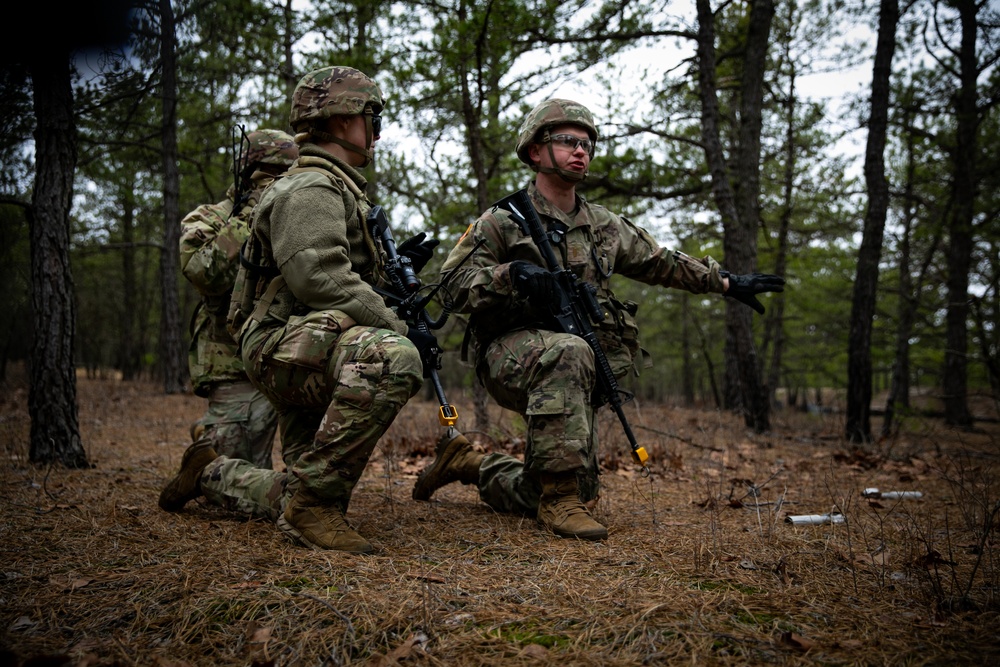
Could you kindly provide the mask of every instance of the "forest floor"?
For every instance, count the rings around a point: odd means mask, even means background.
[[[148,666],[383,665],[986,665],[1000,662],[1000,430],[994,404],[975,433],[950,430],[936,419],[910,416],[898,435],[860,450],[844,443],[842,415],[777,411],[769,434],[752,435],[733,414],[631,402],[625,412],[652,457],[649,476],[638,474],[616,418],[606,409],[600,421],[604,475],[595,514],[611,531],[604,543],[559,540],[539,528],[532,518],[496,514],[468,487],[453,483],[425,503],[411,500],[411,488],[441,432],[432,402],[412,401],[385,435],[352,500],[347,520],[376,547],[371,556],[309,551],[288,542],[270,522],[250,520],[196,500],[175,515],[157,509],[158,491],[174,473],[205,402],[193,395],[164,395],[158,385],[80,378],[78,389],[80,429],[91,469],[78,470],[28,465],[27,387],[7,385],[0,394],[0,560],[0,665]],[[488,434],[469,434],[484,446],[519,453],[523,426],[509,412],[496,412]],[[920,499],[890,500],[863,497],[865,488],[921,491]],[[842,512],[843,523],[795,525],[787,516]],[[471,411],[459,401],[461,427],[471,428]]]

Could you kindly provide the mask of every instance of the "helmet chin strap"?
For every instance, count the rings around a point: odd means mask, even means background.
[[[341,146],[350,151],[363,157],[364,161],[358,168],[364,168],[370,165],[374,158],[374,150],[369,150],[315,127],[309,127],[307,131],[312,136],[322,141],[334,143]],[[365,114],[364,117],[366,129],[366,145],[372,145],[373,131],[371,115]]]

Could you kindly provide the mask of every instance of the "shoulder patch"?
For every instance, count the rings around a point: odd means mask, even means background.
[[[459,239],[456,245],[461,244],[461,242],[465,240],[465,238],[469,235],[473,228],[473,223],[470,223],[466,230],[463,233]]]

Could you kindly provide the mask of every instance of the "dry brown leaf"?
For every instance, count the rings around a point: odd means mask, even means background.
[[[786,562],[782,558],[775,567],[775,572],[779,577],[784,585],[791,585],[794,580],[794,575],[789,572]]]
[[[411,635],[401,644],[384,656],[380,656],[371,663],[373,666],[386,667],[393,665],[407,658],[415,652],[421,650],[421,645],[427,641],[427,637],[422,633],[416,633]]]
[[[191,663],[183,660],[175,660],[159,656],[154,656],[152,662],[152,667],[192,667]]]
[[[936,550],[931,550],[931,551],[916,559],[915,558],[914,564],[919,567],[930,569],[939,566],[954,566],[958,564],[953,561],[947,560]]]
[[[855,558],[855,562],[865,565],[882,566],[888,565],[889,561],[889,552],[886,550],[877,552],[857,555]]]
[[[520,651],[519,656],[540,660],[547,660],[549,656],[548,650],[543,646],[536,644],[529,644]]]
[[[241,582],[230,586],[231,589],[253,589],[258,588],[263,584],[258,581],[247,581],[245,582]]]
[[[271,640],[273,630],[271,627],[263,626],[258,625],[256,622],[251,621],[247,626],[246,633],[247,641],[250,643],[263,644]]]
[[[99,651],[104,644],[102,640],[95,638],[84,638],[72,645],[72,647],[68,651],[73,654],[80,654],[87,655]]]
[[[782,641],[787,645],[800,650],[807,651],[811,649],[815,646],[815,642],[794,632],[787,631],[782,634]]]
[[[49,578],[49,583],[59,588],[64,592],[70,592],[86,586],[93,583],[94,579],[90,578],[74,578],[62,575],[56,575]]]

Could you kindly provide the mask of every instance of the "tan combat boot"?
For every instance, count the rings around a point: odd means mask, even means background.
[[[206,428],[203,424],[197,422],[191,425],[190,432],[192,442],[199,440],[205,432]]]
[[[166,511],[175,512],[180,511],[187,502],[201,496],[200,477],[206,466],[218,457],[210,440],[200,440],[188,446],[183,455],[179,472],[168,482],[161,492],[158,503],[160,508]]]
[[[300,487],[289,501],[284,512],[277,520],[277,527],[294,541],[315,550],[335,550],[361,554],[371,553],[374,547],[348,525],[344,516],[335,503],[317,498],[307,490]]]
[[[594,520],[587,508],[579,499],[576,475],[574,473],[554,475],[545,473],[541,477],[542,492],[537,517],[540,523],[560,537],[593,540],[602,540],[607,538],[608,534],[606,527]]]
[[[435,449],[435,460],[419,474],[412,493],[413,500],[428,501],[436,490],[455,481],[459,481],[466,485],[479,483],[479,467],[486,455],[474,450],[470,442],[456,428],[449,428],[439,440]]]

